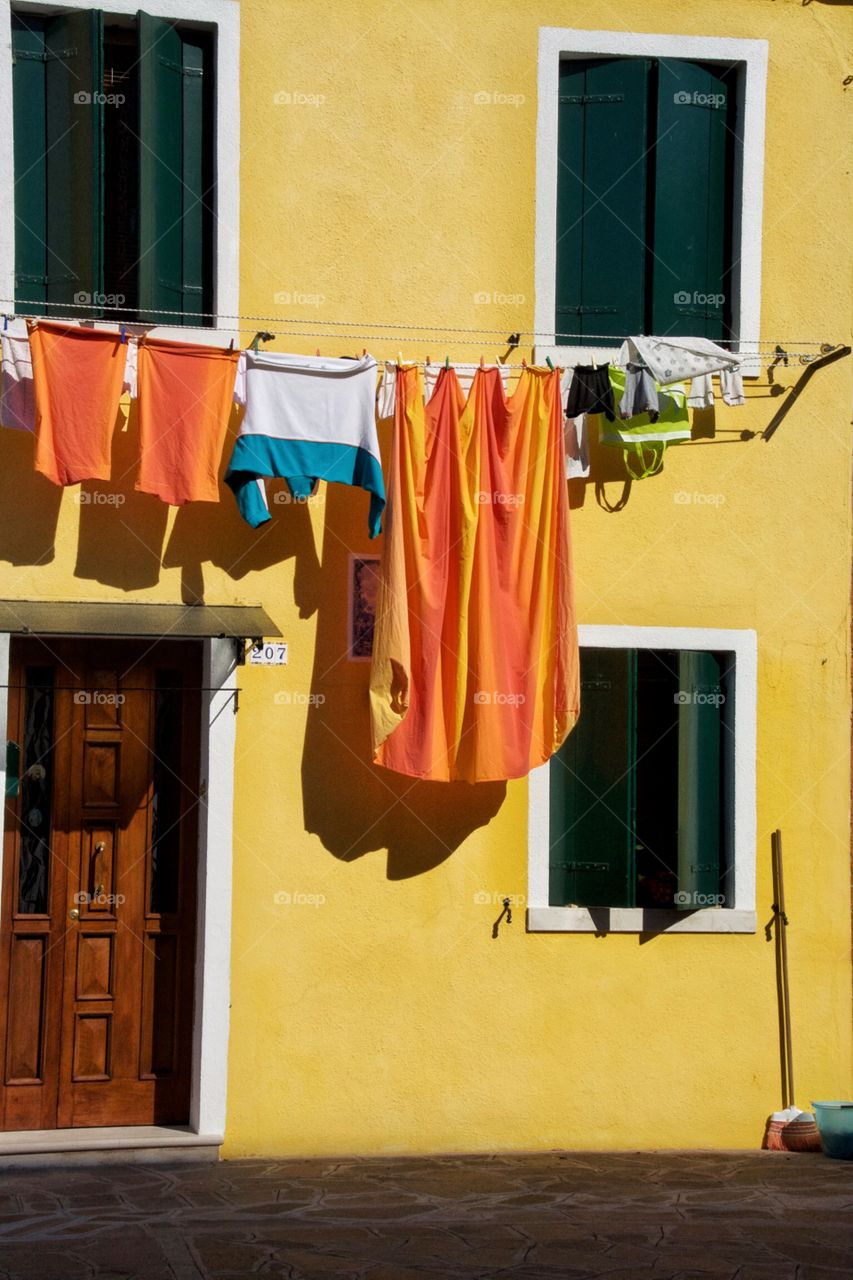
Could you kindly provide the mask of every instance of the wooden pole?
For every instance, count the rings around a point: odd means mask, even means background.
[[[790,1011],[789,976],[788,969],[787,936],[788,919],[786,914],[783,870],[781,829],[777,829],[773,834],[772,840],[777,884],[776,923],[780,944],[782,998],[785,1040],[787,1092],[787,1097],[783,1099],[783,1106],[794,1105],[794,1088],[792,1034]]]

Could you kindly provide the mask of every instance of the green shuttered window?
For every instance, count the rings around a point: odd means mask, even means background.
[[[731,285],[736,73],[724,67],[672,59],[614,58],[565,60],[560,66],[555,327],[565,343],[595,345],[595,334],[618,338],[637,333],[699,335],[717,339],[731,336]]]
[[[550,858],[549,901],[552,906],[615,907],[666,907],[688,910],[727,903],[731,834],[731,720],[734,671],[732,655],[712,652],[585,648],[581,649],[582,707],[580,721],[550,765]]]
[[[212,310],[213,193],[212,108],[213,43],[207,33],[182,28],[139,11],[133,24],[119,24],[101,11],[88,9],[46,18],[17,11],[12,17],[16,256],[16,295],[22,312],[98,314],[85,306],[121,307],[121,313],[105,309],[103,314],[154,322],[172,311],[189,312],[186,320]]]

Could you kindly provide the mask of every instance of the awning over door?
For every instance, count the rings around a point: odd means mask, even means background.
[[[258,606],[212,605],[181,605],[113,602],[106,603],[0,600],[0,631],[16,634],[120,637],[203,638],[256,639],[281,636],[281,632],[263,608]]]

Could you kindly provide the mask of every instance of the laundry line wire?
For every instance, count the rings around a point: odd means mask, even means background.
[[[249,326],[260,324],[311,325],[323,330],[269,329],[276,336],[300,336],[350,338],[378,341],[399,341],[402,334],[415,335],[421,333],[441,335],[473,334],[492,335],[506,334],[506,328],[450,327],[387,322],[345,321],[254,315],[247,315],[156,309],[156,315],[184,319],[247,322]],[[512,330],[511,336],[519,339],[525,337],[540,340],[540,345],[547,345],[557,339],[573,339],[612,344],[620,342],[619,337],[609,334],[586,334],[556,331],[534,331]],[[776,347],[783,347],[787,356],[812,353],[788,350],[789,347],[807,347],[836,346],[819,340],[778,340],[749,343],[750,351],[741,354],[756,356],[763,350],[776,354]],[[69,305],[38,300],[17,300],[0,298],[0,306],[48,308]],[[76,310],[104,312],[126,312],[129,308],[110,305],[73,303]],[[499,347],[508,345],[508,339],[490,344],[477,338],[466,342],[458,339],[458,345],[479,345]],[[131,325],[151,325],[155,323],[117,317],[108,322]],[[45,315],[45,318],[62,322],[81,319],[80,315],[68,316]],[[353,328],[379,330],[384,332],[358,333],[334,332]],[[741,342],[736,338],[716,339],[719,344]],[[425,342],[429,339],[411,336],[409,340]],[[211,328],[200,324],[186,327]]]
[[[343,343],[355,341],[381,341],[396,344],[403,341],[416,342],[420,345],[433,343],[433,338],[396,334],[338,333],[327,330],[287,330],[269,329],[265,332],[273,337],[307,337],[339,341]],[[785,348],[783,356],[774,348],[763,351],[757,350],[738,354],[742,359],[756,361],[763,366],[776,365],[787,359],[807,358],[809,362],[819,358],[821,351],[803,351]],[[407,366],[434,367],[444,364],[445,358],[443,353],[439,358],[429,360],[375,356],[378,365],[401,363]],[[507,341],[497,342],[468,339],[454,339],[453,345],[473,347],[477,350],[507,348]],[[521,370],[545,363],[544,359],[521,362],[504,362],[495,357],[494,364],[509,370]],[[590,347],[588,358],[563,363],[556,355],[554,366],[569,370],[591,362],[598,347]],[[188,334],[193,327],[202,333],[222,335],[223,331],[201,326],[185,326]],[[44,318],[58,322],[80,322],[80,316],[53,316]],[[122,324],[120,320],[93,318],[84,323]],[[155,328],[164,326],[141,322],[127,322],[127,326]],[[323,352],[327,358],[336,358],[327,352]],[[618,339],[610,337],[609,342],[617,343]],[[461,362],[451,359],[451,366]],[[477,364],[474,360],[460,363]],[[608,362],[598,359],[597,363],[602,364]]]

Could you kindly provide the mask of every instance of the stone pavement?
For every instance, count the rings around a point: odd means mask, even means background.
[[[252,1161],[11,1170],[0,1171],[0,1279],[5,1280],[188,1280],[280,1276],[301,1280],[432,1280],[504,1277],[633,1280],[842,1280],[853,1275],[853,1165],[814,1155],[757,1153],[558,1154],[378,1160]]]

